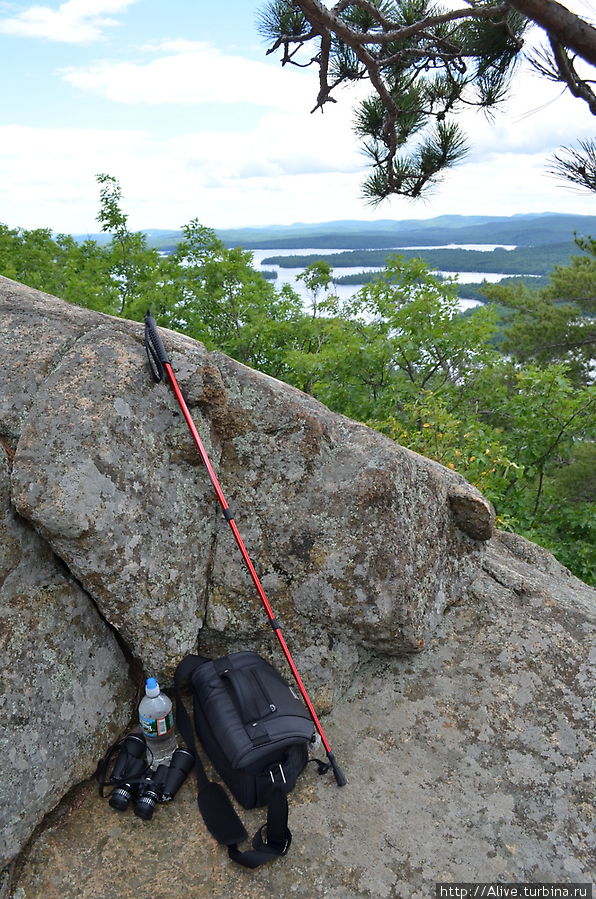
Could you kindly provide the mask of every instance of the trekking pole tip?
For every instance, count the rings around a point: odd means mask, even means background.
[[[336,780],[338,786],[343,786],[347,784],[347,780],[341,769],[338,764],[333,753],[328,751],[327,755]]]

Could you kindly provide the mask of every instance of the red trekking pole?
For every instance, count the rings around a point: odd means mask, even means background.
[[[346,785],[346,779],[336,760],[281,631],[280,623],[275,616],[258,575],[250,558],[230,509],[179,386],[152,314],[149,310],[145,317],[145,345],[152,374],[156,381],[161,381],[167,375],[174,393],[188,426],[198,451],[207,471],[224,516],[230,527],[247,569],[267,614],[270,624],[276,635],[302,697],[320,737],[338,786]]]

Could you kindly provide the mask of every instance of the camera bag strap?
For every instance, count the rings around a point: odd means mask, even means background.
[[[248,838],[246,830],[235,810],[228,795],[221,785],[209,780],[196,748],[193,725],[181,697],[181,689],[189,684],[193,673],[207,659],[191,654],[181,661],[175,673],[176,725],[187,746],[194,754],[198,789],[197,802],[206,826],[214,838],[221,844],[227,846],[229,857],[237,863],[249,868],[256,868],[275,857],[287,854],[291,841],[291,833],[288,828],[288,807],[287,796],[281,785],[274,784],[268,804],[267,821],[256,833],[252,842],[253,850],[240,851],[239,844]]]

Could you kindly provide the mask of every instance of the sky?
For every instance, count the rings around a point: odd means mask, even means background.
[[[595,136],[594,118],[585,105],[525,68],[518,73],[508,104],[492,123],[476,110],[463,119],[472,147],[466,162],[449,172],[425,202],[394,197],[373,209],[360,197],[366,164],[352,129],[354,91],[345,88],[323,113],[311,114],[318,86],[316,70],[281,66],[254,26],[259,0],[228,0],[217,3],[199,0],[53,0],[0,0],[0,222],[13,228],[45,227],[65,233],[97,233],[98,173],[107,173],[119,179],[131,229],[178,228],[195,218],[208,227],[223,228],[354,219],[423,219],[445,214],[506,215],[547,212],[596,214],[595,194],[571,190],[546,173],[549,156],[559,148]],[[568,8],[593,19],[592,0],[567,0]]]

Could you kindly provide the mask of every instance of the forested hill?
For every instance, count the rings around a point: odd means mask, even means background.
[[[522,214],[509,217],[448,215],[424,220],[332,221],[323,223],[217,230],[217,236],[228,246],[242,246],[247,249],[279,249],[328,248],[341,249],[439,246],[453,244],[493,244],[497,245],[540,246],[572,242],[575,234],[585,237],[596,234],[596,216],[545,213],[541,214]],[[181,238],[181,231],[146,230],[150,245],[163,250],[172,250]]]
[[[568,243],[516,248],[511,250],[498,247],[490,251],[449,248],[437,249],[400,250],[399,255],[405,258],[423,258],[430,268],[442,271],[479,272],[495,272],[499,273],[543,275],[548,273],[555,265],[566,265],[577,247],[572,241]],[[387,250],[364,249],[347,251],[326,255],[322,254],[302,255],[273,255],[262,260],[263,264],[291,268],[305,268],[317,260],[323,260],[336,269],[364,266],[385,266],[389,254]]]

